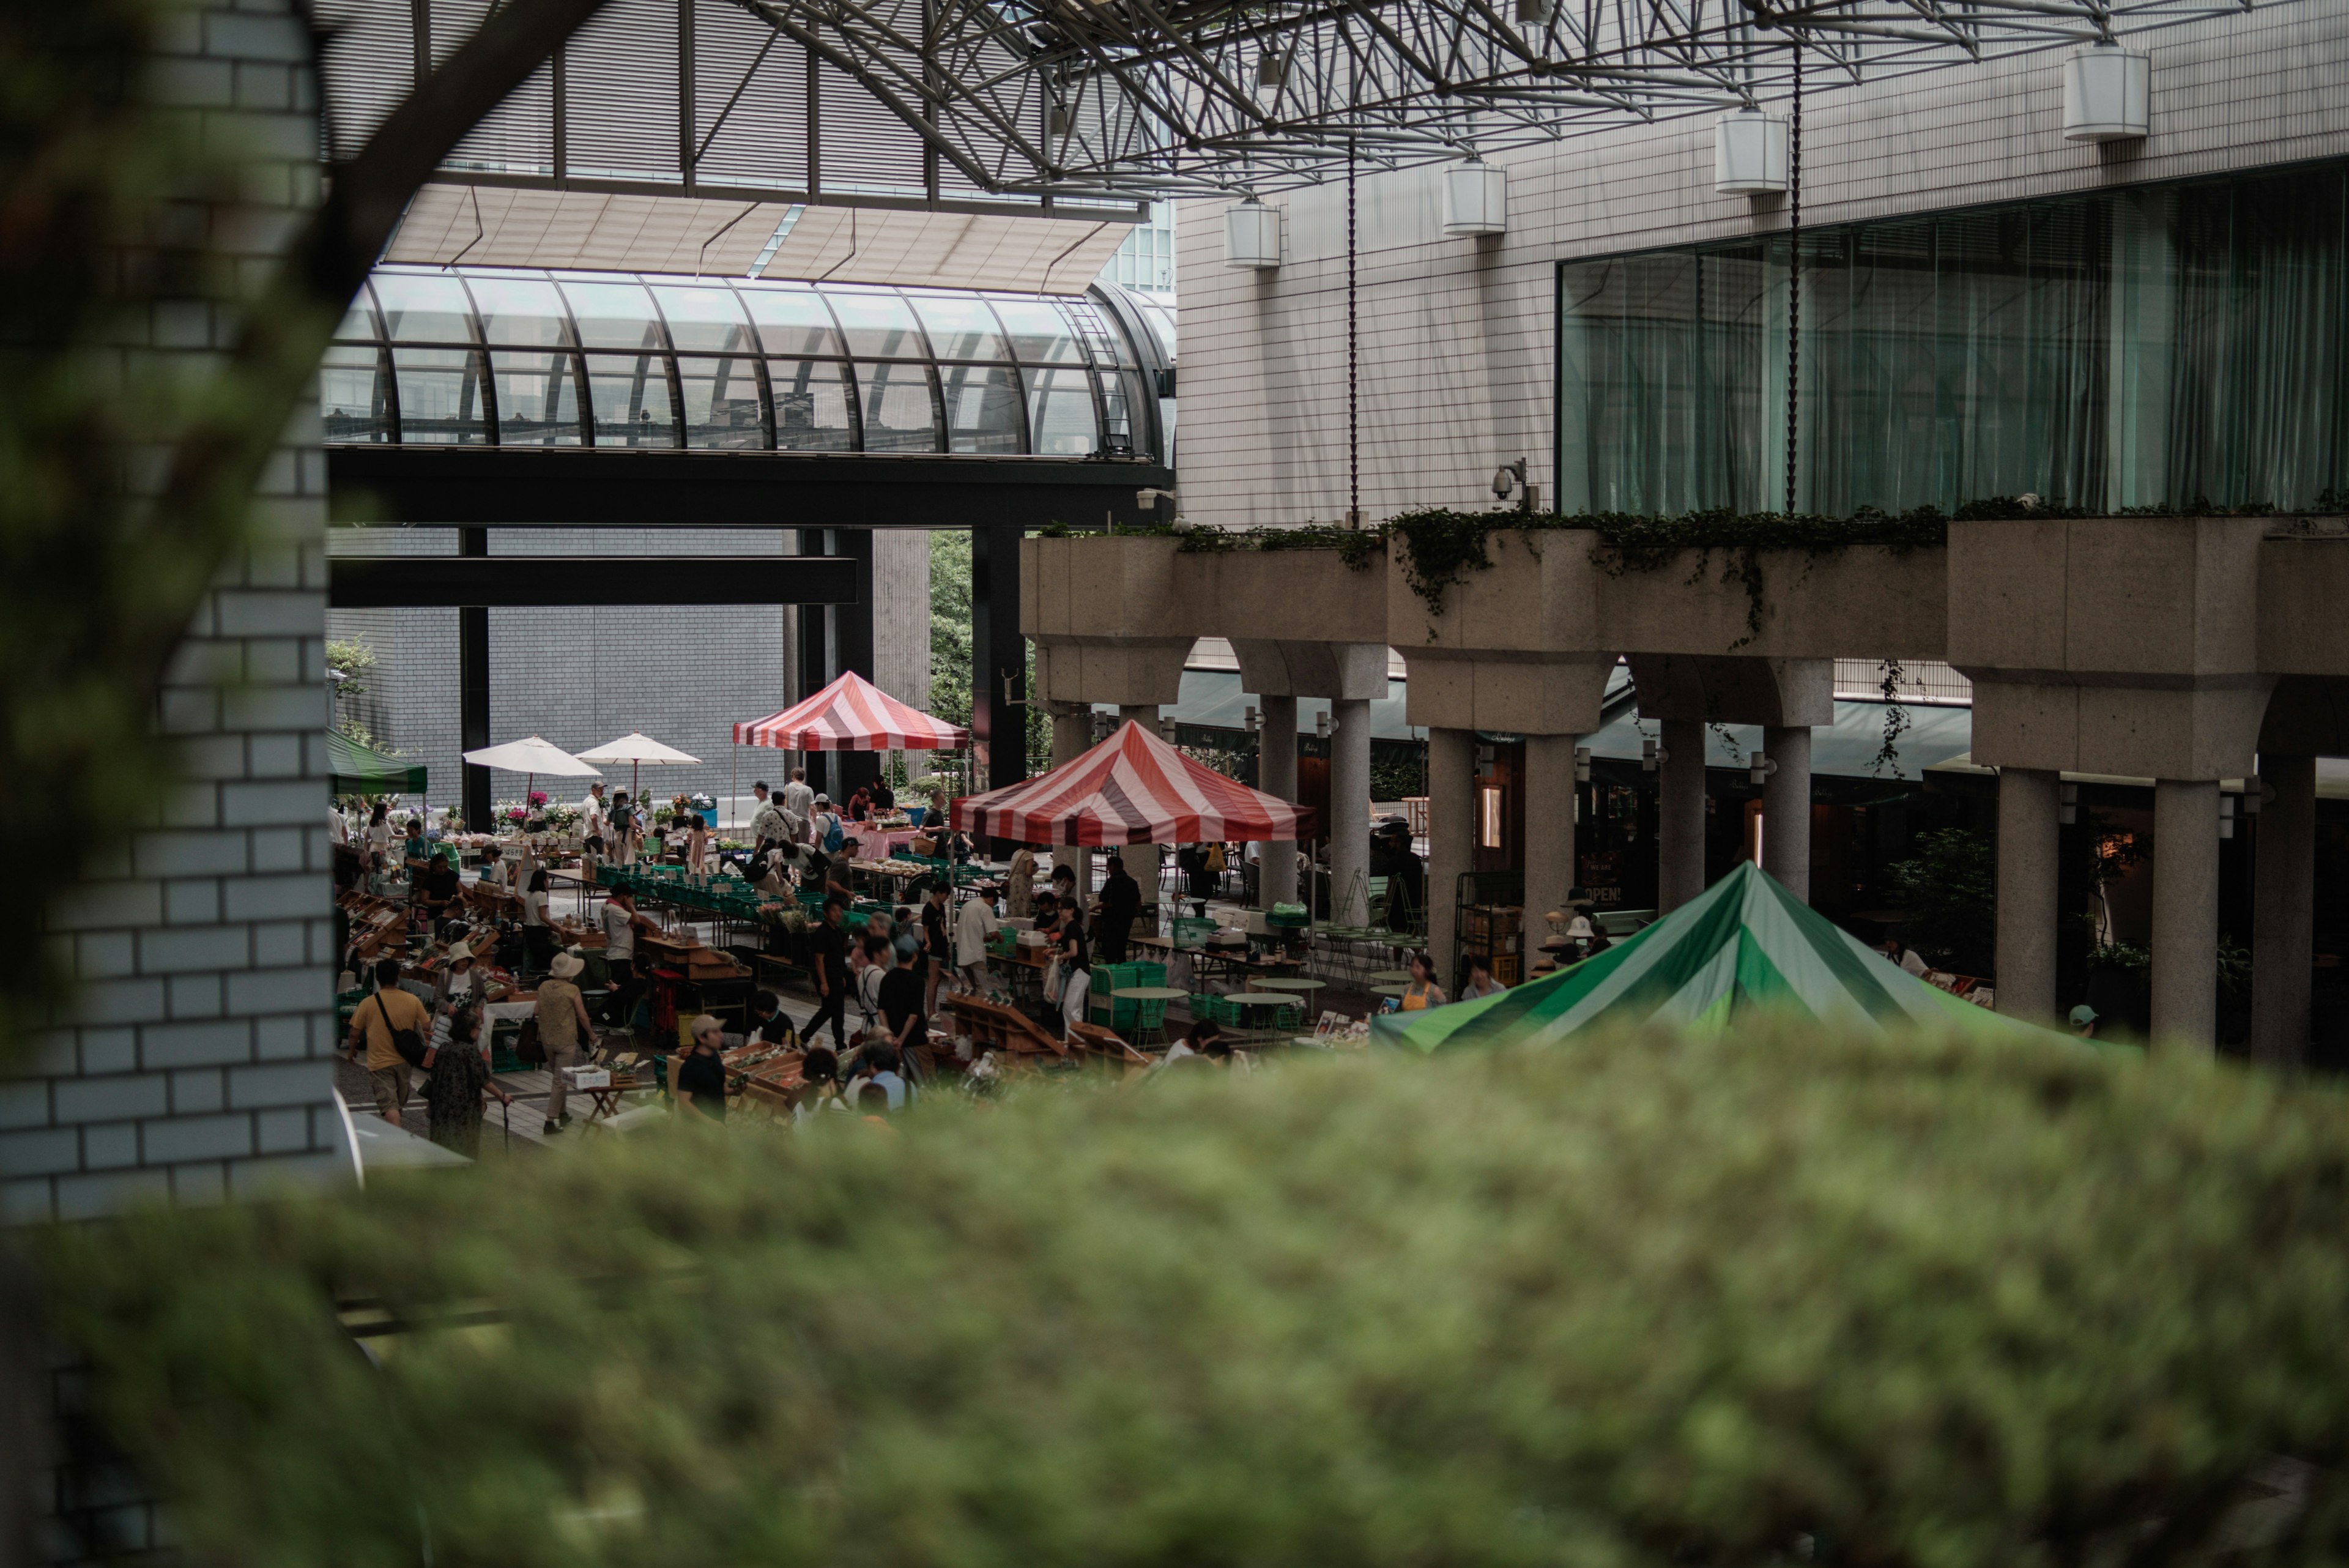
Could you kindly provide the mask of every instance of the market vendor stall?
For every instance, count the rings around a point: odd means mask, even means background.
[[[1372,1041],[1424,1052],[1462,1045],[1558,1042],[1594,1026],[1630,1028],[1654,1023],[1711,1033],[1727,1029],[1757,1011],[1793,1013],[1844,1030],[1872,1033],[1911,1024],[2068,1044],[2064,1037],[2002,1015],[1920,981],[1801,902],[1750,861],[1744,861],[1702,895],[1596,957],[1489,998],[1380,1017],[1372,1023]]]
[[[427,788],[428,770],[422,765],[404,763],[334,730],[327,732],[328,789],[331,796],[358,795],[423,794]]]
[[[957,749],[970,744],[970,731],[931,717],[888,695],[852,670],[848,671],[803,701],[760,720],[734,726],[735,743],[799,751],[865,751]]]
[[[1313,812],[1249,787],[1191,761],[1143,726],[1129,722],[1095,747],[1052,772],[1016,785],[956,800],[950,809],[950,823],[958,829],[1026,843],[1089,846],[1139,844],[1185,844],[1311,838]],[[1243,991],[1257,973],[1294,973],[1294,962],[1251,964],[1244,946],[1235,956],[1235,974]]]

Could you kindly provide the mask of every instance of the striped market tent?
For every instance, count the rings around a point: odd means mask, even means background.
[[[1698,898],[1591,959],[1495,996],[1373,1021],[1373,1040],[1429,1053],[1442,1046],[1560,1041],[1587,1027],[1662,1024],[1714,1032],[1759,1009],[1807,1017],[1841,1028],[1880,1033],[1910,1024],[2070,1042],[2067,1037],[2007,1018],[1923,982],[1802,903],[1751,862],[1743,862]]]
[[[797,751],[959,750],[970,744],[969,730],[936,720],[885,693],[852,670],[802,702],[761,720],[734,726],[734,742]]]
[[[951,808],[954,827],[1025,843],[1066,846],[1292,840],[1312,837],[1312,811],[1255,790],[1191,761],[1147,729],[1129,721],[1099,745],[1048,774],[1002,789],[956,800]]]

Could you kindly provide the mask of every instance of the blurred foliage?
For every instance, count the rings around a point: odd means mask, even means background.
[[[2254,1561],[2330,1562],[2343,1550],[2349,1427],[2349,1101],[2190,1059],[2116,1064],[2062,1043],[1846,1042],[1809,1025],[1704,1042],[1634,1035],[1442,1060],[1311,1054],[1244,1076],[1187,1066],[1119,1091],[1044,1085],[976,1106],[945,1094],[886,1128],[843,1116],[797,1136],[752,1127],[615,1139],[531,1161],[377,1180],[363,1197],[152,1216],[46,1236],[57,1323],[93,1360],[99,1407],[168,1481],[180,1527],[203,1559],[260,1567],[587,1564],[1189,1568],[1231,1563],[1401,1568],[1768,1563],[1796,1553],[1874,1568],[2158,1564],[2205,1554],[2279,1453],[2315,1466],[2310,1507]],[[336,1321],[336,1300],[408,1331],[371,1341],[378,1371]]]
[[[1906,940],[1938,968],[1972,975],[1989,975],[1994,968],[1996,854],[1992,836],[1981,830],[1955,827],[1919,834],[1912,845],[1912,857],[1887,867],[1887,882],[1896,902],[1905,910]]]
[[[172,439],[231,429],[254,412],[233,379],[190,375],[191,355],[160,366],[143,350],[160,304],[229,295],[229,259],[205,248],[212,231],[203,203],[232,197],[231,149],[218,136],[198,137],[132,96],[161,9],[140,0],[81,0],[0,9],[0,860],[11,872],[0,941],[17,960],[0,968],[0,1048],[16,1046],[40,1023],[66,977],[36,959],[47,907],[123,821],[153,814],[157,779],[171,774],[170,748],[152,730],[156,682],[206,585],[244,525],[243,496],[198,472],[187,485],[161,485]],[[272,437],[285,417],[282,403],[269,418]]]

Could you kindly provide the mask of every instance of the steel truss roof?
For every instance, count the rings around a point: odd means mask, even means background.
[[[446,176],[462,182],[1093,217],[1147,197],[1297,187],[1341,174],[1351,151],[1368,171],[1785,98],[1798,53],[1815,90],[2075,43],[2244,9],[2230,0],[1826,0],[1785,7],[1756,0],[617,0],[567,49],[572,69],[551,66],[487,122]],[[342,69],[329,48],[329,129],[365,126],[404,89],[406,55],[422,70],[484,9],[481,0],[318,0],[323,20],[344,30]]]

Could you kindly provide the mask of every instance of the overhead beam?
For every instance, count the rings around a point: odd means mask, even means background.
[[[329,606],[336,608],[424,607],[537,607],[589,605],[848,605],[858,601],[857,562],[842,556],[386,556],[341,555],[329,557]]]
[[[656,450],[350,446],[327,448],[330,514],[336,522],[465,526],[487,522],[502,526],[558,525],[962,528],[989,523],[1086,527],[1140,524],[1139,488],[1173,489],[1173,471],[1150,461]]]

